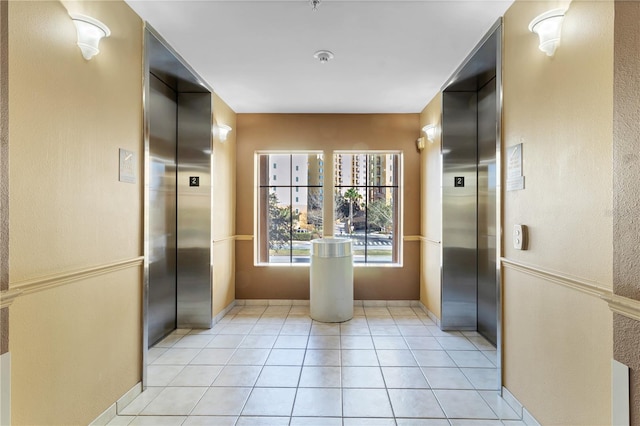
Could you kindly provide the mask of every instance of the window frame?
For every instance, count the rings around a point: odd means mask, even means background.
[[[266,185],[261,184],[261,172],[269,180],[270,171],[274,170],[267,165],[261,170],[261,157],[276,155],[284,156],[289,155],[321,156],[318,164],[324,164],[327,156],[323,150],[263,150],[254,152],[254,254],[254,266],[285,267],[309,267],[309,262],[293,263],[293,252],[290,253],[289,262],[278,263],[269,261],[270,256],[268,247],[269,241],[267,221],[268,211],[268,206],[263,204],[262,191],[268,187],[268,194],[272,188],[289,188],[290,194],[289,206],[292,212],[296,211],[293,200],[299,188],[307,188],[307,197],[310,189],[319,189],[321,194],[320,205],[323,228],[326,216],[323,199],[326,183],[323,177],[319,175],[320,185],[309,185],[309,179],[306,185],[300,185],[300,181],[294,181],[294,173],[299,172],[294,166],[292,158],[289,164],[290,181],[288,184]],[[292,241],[294,231],[292,226],[290,243]]]
[[[404,236],[404,152],[399,150],[259,150],[254,152],[254,219],[253,248],[254,266],[265,267],[309,267],[310,262],[269,263],[267,250],[267,261],[261,261],[261,244],[268,244],[268,234],[262,235],[267,227],[260,225],[264,211],[264,205],[261,210],[261,189],[265,187],[260,184],[260,155],[321,155],[317,165],[324,172],[329,172],[329,179],[325,178],[327,174],[318,172],[318,179],[322,181],[320,185],[301,185],[293,180],[294,168],[292,162],[290,173],[291,182],[287,185],[271,185],[271,187],[289,186],[291,188],[320,188],[319,202],[322,212],[323,228],[321,232],[321,237],[331,237],[335,235],[336,201],[335,193],[337,173],[342,175],[342,168],[338,167],[335,160],[337,155],[385,155],[390,154],[397,155],[397,170],[392,170],[396,180],[394,202],[395,208],[394,223],[392,227],[393,236],[392,261],[387,263],[363,262],[353,263],[355,268],[392,268],[403,267]],[[268,166],[262,171],[268,179],[272,169]],[[365,190],[374,190],[380,186],[370,185]],[[353,167],[358,174],[363,165],[358,165]],[[325,199],[327,194],[331,197],[330,201]],[[351,187],[362,187],[361,183]],[[293,211],[293,197],[290,202]],[[294,193],[291,189],[292,198]]]
[[[354,262],[354,267],[403,267],[403,250],[404,198],[404,159],[402,150],[334,150],[331,154],[331,159],[334,169],[334,175],[331,184],[331,193],[333,194],[332,207],[332,225],[336,223],[336,193],[339,188],[364,188],[365,193],[380,188],[394,188],[395,192],[394,202],[395,212],[392,230],[394,237],[392,240],[392,262],[378,263],[367,262],[367,256],[364,262]],[[396,180],[395,185],[379,185],[369,184],[368,180],[372,178],[369,173],[365,173],[366,184],[360,183],[356,184],[356,179],[352,176],[352,185],[338,185],[336,171],[341,175],[343,169],[336,166],[336,157],[339,155],[365,155],[363,156],[397,155],[397,170],[393,170],[394,175]],[[372,168],[379,167],[381,157],[377,157],[376,163],[370,165]],[[354,168],[358,174],[360,169],[368,165],[357,164]],[[333,236],[341,237],[335,234],[335,227],[331,231]]]

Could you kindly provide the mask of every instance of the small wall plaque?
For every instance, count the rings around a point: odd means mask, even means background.
[[[197,176],[193,176],[189,178],[189,186],[192,187],[199,187],[199,177]]]
[[[454,187],[464,187],[465,185],[465,177],[454,177]]]
[[[522,143],[509,147],[506,152],[507,161],[506,162],[507,170],[506,191],[512,191],[524,189],[523,162],[523,145]]]
[[[129,183],[136,183],[136,156],[134,152],[123,149],[119,149],[119,181]]]

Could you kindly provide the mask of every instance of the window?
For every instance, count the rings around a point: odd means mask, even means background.
[[[257,196],[258,226],[256,242],[256,261],[262,264],[296,264],[309,262],[311,239],[322,236],[323,216],[322,205],[323,183],[319,173],[322,157],[321,152],[310,152],[306,153],[257,153],[259,184]],[[277,165],[277,173],[270,176],[268,169],[269,164]],[[303,179],[296,177],[294,185],[294,171],[302,172]]]
[[[396,264],[400,262],[401,239],[397,237],[400,233],[400,204],[401,188],[399,187],[402,157],[400,153],[361,152],[357,153],[342,153],[334,155],[334,166],[342,167],[343,173],[336,175],[334,184],[335,212],[336,223],[333,234],[338,237],[348,237],[353,240],[354,262],[364,264]]]

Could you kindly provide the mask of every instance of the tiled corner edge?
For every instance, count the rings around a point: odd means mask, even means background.
[[[522,420],[522,422],[528,426],[541,426],[540,424],[534,417],[518,400],[507,388],[503,386],[502,389],[502,397],[505,402],[511,407]]]
[[[505,402],[515,411],[518,416],[522,419],[523,415],[523,407],[521,403],[513,396],[507,388],[503,386],[502,389],[502,397]]]
[[[418,305],[427,315],[439,328],[441,325],[440,319],[433,313],[420,301],[418,301]]]
[[[134,400],[142,391],[142,383],[140,382],[135,385],[120,398],[116,401],[116,408],[118,413],[120,412]]]
[[[502,389],[502,397],[505,402],[511,407],[522,420],[522,422],[528,426],[541,426],[539,422],[535,418],[518,400],[507,388],[503,386]]]
[[[94,420],[88,426],[103,426],[107,425],[110,421],[116,417],[117,415],[116,403],[113,403],[101,414]]]
[[[244,303],[240,303],[239,304],[237,300],[235,300],[228,304],[219,314],[218,314],[213,318],[212,319],[211,325],[212,327],[216,324],[232,309],[237,305],[244,305]]]
[[[112,404],[102,413],[94,420],[88,426],[105,426],[118,415],[116,414],[125,407],[137,397],[142,391],[142,383],[140,382],[135,385],[114,403]]]
[[[523,416],[522,418],[524,423],[528,426],[541,426],[539,422],[529,413],[527,409],[523,407]]]

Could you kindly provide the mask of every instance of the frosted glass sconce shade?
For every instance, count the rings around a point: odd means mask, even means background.
[[[422,130],[425,134],[428,140],[432,143],[434,142],[436,131],[436,126],[432,124],[428,124],[430,125],[425,125],[422,129]]]
[[[83,56],[86,60],[90,60],[94,56],[99,53],[99,43],[102,38],[110,36],[110,31],[108,27],[101,22],[93,18],[84,15],[76,14],[72,14],[71,17],[73,19],[77,32],[77,44],[81,50]]]
[[[228,135],[232,130],[233,129],[229,126],[224,124],[219,124],[215,126],[214,127],[214,134],[218,133],[217,134],[222,142],[226,140]]]
[[[542,14],[533,19],[528,27],[530,31],[537,34],[539,38],[539,49],[547,54],[547,56],[553,56],[561,38],[561,28],[563,19],[566,11],[562,9],[553,9]]]

